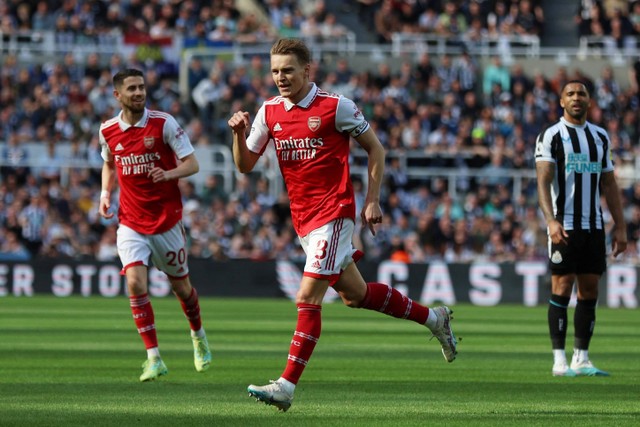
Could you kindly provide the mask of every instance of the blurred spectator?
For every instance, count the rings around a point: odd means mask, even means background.
[[[283,15],[282,24],[279,29],[278,33],[281,38],[292,38],[299,37],[300,31],[299,24],[294,20],[294,16],[290,13],[286,13],[288,14]]]
[[[467,263],[471,262],[475,259],[475,255],[471,248],[467,229],[464,221],[457,221],[454,226],[454,231],[452,240],[447,244],[444,255],[444,261],[451,263]]]
[[[499,93],[510,90],[511,78],[508,67],[504,66],[500,57],[494,55],[491,59],[491,63],[484,69],[482,89],[485,98],[488,98],[493,92],[496,85],[500,89]]]
[[[467,30],[468,23],[465,16],[459,10],[456,1],[450,0],[445,0],[444,9],[439,15],[436,24],[436,34],[447,37],[455,37],[463,35]]]
[[[347,35],[347,28],[343,25],[338,23],[336,17],[333,13],[327,13],[325,18],[320,27],[320,34],[325,41],[331,41]]]
[[[598,107],[600,107],[603,111],[611,114],[615,112],[617,99],[620,94],[620,87],[613,77],[613,69],[609,66],[605,66],[602,70],[599,77],[595,80],[595,93]]]
[[[116,261],[118,257],[116,242],[116,226],[113,224],[106,228],[97,244],[97,247],[95,256],[98,261]]]
[[[304,18],[299,25],[300,29],[300,36],[307,39],[318,42],[322,35],[322,28],[321,23],[315,15],[311,15]]]
[[[633,34],[636,35],[640,35],[640,1],[636,0],[631,3],[629,15],[629,21],[631,25]]]
[[[191,95],[194,102],[197,106],[199,116],[209,132],[213,130],[210,118],[214,115],[216,102],[222,98],[224,91],[227,87],[223,74],[219,69],[212,68],[207,79],[202,79],[194,88]]]
[[[616,7],[611,14],[609,21],[608,35],[613,39],[614,47],[617,49],[625,49],[628,51],[634,50],[636,46],[636,41],[633,32],[633,27],[626,13],[621,7]]]
[[[275,28],[281,28],[282,26],[283,17],[287,14],[292,14],[292,12],[285,4],[285,0],[266,0],[267,12],[269,16],[269,20]]]
[[[380,0],[354,0],[358,6],[358,10],[357,14],[370,32],[374,29],[374,16]]]
[[[28,151],[22,146],[17,133],[10,133],[6,144],[2,150],[2,159],[3,165],[0,169],[0,173],[4,181],[8,179],[9,176],[13,176],[18,184],[20,185],[25,183],[28,175],[30,174],[30,169],[27,165],[28,157]]]
[[[629,5],[629,0],[603,0],[604,11],[607,17],[610,18],[620,11],[624,11],[626,12]]]
[[[487,1],[483,0],[469,0],[461,3],[462,6],[461,9],[465,16],[467,22],[470,23],[474,20],[478,20],[482,28],[487,28],[487,17],[489,5]]]
[[[458,79],[457,70],[454,66],[450,55],[445,54],[440,57],[440,62],[435,68],[435,72],[439,78],[439,89],[443,92],[449,92],[454,84],[454,81]]]
[[[510,185],[510,179],[504,174],[509,170],[509,166],[503,152],[499,151],[493,151],[491,154],[491,162],[482,168],[482,175],[479,181],[479,183],[487,186],[490,190],[495,190],[499,185],[506,186]]]
[[[543,16],[542,7],[538,6],[535,8],[531,0],[522,0],[518,2],[518,8],[516,17],[513,28],[516,34],[523,35],[540,35],[542,31],[542,26]]]
[[[21,210],[18,215],[19,224],[22,230],[22,236],[29,251],[33,256],[37,255],[43,242],[43,233],[49,205],[48,201],[42,197],[38,192],[31,195],[28,205]]]
[[[55,29],[55,18],[49,9],[49,2],[43,0],[37,2],[36,9],[31,17],[31,26],[33,30],[38,31],[49,31]]]
[[[580,0],[578,3],[574,18],[576,25],[578,36],[581,37],[591,35],[591,28],[592,20],[596,19],[597,20],[603,18],[601,2],[597,0]]]
[[[429,34],[436,33],[438,24],[438,15],[434,7],[428,7],[419,15],[417,26],[417,31],[421,33],[425,33]]]
[[[463,93],[472,92],[476,90],[476,85],[478,77],[478,72],[479,68],[475,59],[469,53],[468,49],[464,48],[461,55],[454,61],[453,66],[456,70],[457,78],[460,84],[460,88]]]
[[[46,144],[46,149],[45,156],[40,159],[39,158],[40,166],[35,169],[34,173],[39,181],[49,182],[52,181],[59,181],[63,164],[63,160],[56,150],[56,141],[61,141],[61,135],[57,134],[54,140],[51,141]]]
[[[511,2],[508,0],[497,0],[494,5],[493,11],[488,14],[488,21],[495,21],[496,28],[502,28],[505,23],[513,25],[515,21],[515,16],[511,12]]]
[[[4,234],[0,234],[0,261],[27,261],[31,259],[31,254],[19,239],[16,232],[12,230],[4,230],[0,230]]]
[[[469,27],[462,36],[462,40],[463,39],[467,48],[482,48],[485,41],[490,37],[489,30],[483,26],[482,21],[478,18],[473,18],[470,22]]]
[[[400,22],[394,9],[392,0],[382,0],[382,3],[380,7],[375,13],[374,20],[375,30],[378,37],[378,43],[390,43],[392,40],[392,33],[400,31]]]

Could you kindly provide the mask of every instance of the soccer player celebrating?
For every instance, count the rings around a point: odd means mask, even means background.
[[[233,133],[233,155],[239,172],[247,173],[252,170],[270,141],[274,141],[275,149],[288,192],[293,223],[306,256],[303,276],[296,299],[298,317],[285,368],[280,378],[265,386],[249,385],[250,395],[283,411],[289,410],[295,388],[320,337],[322,300],[329,286],[333,286],[348,307],[376,310],[394,317],[408,319],[425,325],[440,342],[445,359],[450,363],[455,359],[457,342],[450,326],[451,310],[444,306],[430,309],[413,301],[391,287],[380,283],[365,283],[354,262],[363,255],[351,245],[356,216],[354,195],[348,164],[350,138],[354,138],[368,154],[368,186],[366,198],[360,217],[375,235],[375,225],[383,221],[379,200],[385,155],[381,143],[353,101],[342,96],[325,92],[309,81],[311,55],[307,46],[299,39],[280,39],[271,48],[271,75],[281,95],[265,101],[257,113],[248,138],[245,131],[250,127],[249,112],[238,111],[228,121]]]
[[[199,373],[207,370],[211,362],[211,353],[201,321],[198,294],[190,282],[184,229],[182,225],[182,202],[177,180],[199,172],[199,165],[189,138],[170,114],[146,109],[146,92],[143,72],[133,69],[126,69],[113,76],[114,95],[123,109],[117,116],[101,124],[99,134],[104,162],[102,172],[102,192],[100,197],[99,214],[105,218],[112,218],[114,213],[110,212],[112,191],[117,179],[120,189],[118,217],[117,248],[126,278],[132,314],[139,333],[147,350],[147,355],[140,381],[151,381],[169,372],[160,356],[154,320],[154,313],[148,294],[148,275],[149,259],[160,270],[166,273],[174,293],[178,298],[190,325],[195,367]]]
[[[612,253],[614,257],[625,251],[627,244],[626,228],[621,202],[620,191],[615,178],[609,136],[605,130],[587,121],[587,115],[590,104],[590,95],[585,84],[576,80],[566,83],[561,92],[560,104],[564,111],[559,121],[542,132],[537,139],[535,154],[539,204],[547,224],[549,256],[549,265],[551,272],[551,294],[548,311],[548,321],[554,361],[552,375],[556,376],[597,375],[605,376],[609,373],[596,368],[589,359],[588,351],[595,324],[595,314],[598,295],[598,282],[606,267],[605,225],[600,202],[601,190],[614,222],[612,230]],[[565,349],[567,330],[567,311],[574,283],[577,283],[577,302],[574,315],[574,349],[571,365],[567,364]]]

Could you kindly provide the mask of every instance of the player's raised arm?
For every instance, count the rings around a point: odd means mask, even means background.
[[[228,124],[232,130],[233,138],[233,154],[234,162],[239,171],[243,173],[251,172],[260,157],[260,155],[249,150],[246,143],[246,131],[250,124],[248,112],[238,111],[229,119]]]

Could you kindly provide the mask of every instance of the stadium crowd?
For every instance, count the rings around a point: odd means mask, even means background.
[[[640,122],[639,61],[631,67],[629,85],[621,85],[606,66],[595,80],[560,65],[554,75],[526,72],[517,61],[507,65],[497,55],[484,70],[465,48],[459,56],[425,54],[402,63],[398,72],[381,62],[376,70],[355,71],[346,57],[330,63],[314,62],[311,79],[325,90],[341,93],[357,102],[389,152],[383,195],[384,220],[375,237],[364,229],[357,233],[359,245],[371,260],[390,259],[406,262],[493,260],[540,259],[546,258],[546,231],[538,213],[534,181],[526,181],[522,194],[513,196],[513,183],[503,172],[534,169],[533,150],[536,134],[559,119],[558,93],[564,82],[575,78],[587,81],[594,97],[590,120],[608,130],[624,194],[630,242],[627,258],[640,262],[640,184],[633,182],[635,160],[640,154]],[[3,143],[0,191],[0,260],[24,260],[39,257],[67,257],[116,261],[115,220],[107,221],[97,216],[101,163],[97,133],[99,123],[117,114],[117,104],[112,95],[111,76],[124,65],[145,70],[149,108],[170,112],[184,126],[194,145],[231,144],[226,120],[236,110],[256,111],[264,99],[277,93],[263,57],[257,55],[241,65],[218,61],[210,68],[197,59],[189,64],[190,103],[182,105],[173,67],[116,54],[106,59],[96,52],[80,64],[71,52],[53,63],[23,64],[12,54],[3,55],[0,79],[0,139]],[[268,27],[251,14],[241,14],[231,0],[210,1],[204,6],[194,1],[166,2],[39,1],[32,11],[28,2],[0,1],[1,31],[50,29],[88,38],[126,29],[168,38],[177,32],[196,39],[253,41],[283,36],[338,37],[345,31],[321,1],[264,0],[263,5],[274,26]],[[201,189],[186,179],[180,183],[184,201],[184,221],[188,234],[191,256],[222,261],[235,258],[304,260],[290,223],[288,203],[284,192],[274,199],[264,176],[240,176],[231,193],[226,193],[215,175],[210,175]],[[538,1],[498,2],[478,1],[442,2],[353,0],[372,12],[370,26],[384,44],[388,31],[463,32],[472,30],[480,19],[482,31],[525,31],[534,35],[543,31],[544,18]],[[447,191],[445,178],[410,180],[397,158],[404,153],[417,153],[422,166],[481,171],[480,177],[459,180],[459,198]],[[22,144],[36,140],[48,148],[43,167],[25,166],[27,153]],[[71,157],[62,158],[55,149],[58,141],[72,145]],[[364,199],[363,183],[355,180],[359,203]],[[69,167],[67,185],[61,183],[62,170]],[[637,9],[635,2],[626,14],[631,18]],[[88,161],[94,168],[72,167]],[[392,27],[380,25],[392,16]]]

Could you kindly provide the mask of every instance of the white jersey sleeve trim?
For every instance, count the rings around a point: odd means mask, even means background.
[[[113,161],[113,156],[106,140],[102,132],[104,128],[110,125],[113,125],[114,120],[112,119],[104,123],[100,126],[98,134],[99,142],[101,149],[100,153],[103,160],[106,161]]]
[[[351,136],[355,138],[368,130],[370,126],[357,106],[351,99],[341,96],[340,95],[338,102],[336,114],[336,129],[341,132],[348,132]]]
[[[557,132],[557,126],[548,129],[544,132],[539,135],[536,140],[535,155],[535,162],[542,161],[556,163],[556,159],[552,156],[551,151],[551,142],[553,137]]]
[[[163,134],[164,142],[170,145],[173,151],[175,152],[178,159],[182,159],[191,154],[195,151],[186,132],[182,129],[173,116],[167,114],[162,116],[166,118],[165,119],[163,130]]]
[[[269,130],[266,123],[265,108],[264,103],[259,109],[251,126],[251,129],[246,141],[247,148],[254,153],[261,153],[270,140]]]

